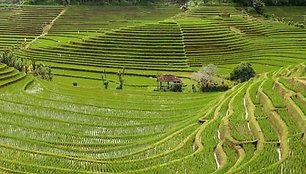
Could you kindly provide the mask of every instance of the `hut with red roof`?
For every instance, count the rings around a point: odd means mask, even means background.
[[[176,76],[174,75],[159,75],[161,76],[157,77],[157,90],[165,89],[165,87],[168,89],[170,89],[170,85],[171,83],[174,84],[181,84],[182,82],[182,80]],[[167,86],[163,86],[163,83],[167,83]]]

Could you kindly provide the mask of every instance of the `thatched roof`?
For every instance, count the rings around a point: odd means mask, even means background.
[[[177,77],[174,75],[162,75],[158,77],[157,80],[157,81],[162,82],[171,82],[178,83],[182,83],[182,80]]]

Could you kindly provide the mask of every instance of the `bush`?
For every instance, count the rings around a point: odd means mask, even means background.
[[[20,59],[14,55],[13,49],[11,48],[8,48],[4,49],[4,51],[2,55],[0,55],[0,62],[6,64],[8,66],[13,67],[18,70],[21,71],[25,63],[24,63],[22,59]]]
[[[43,65],[44,64],[37,64],[39,65],[35,65],[33,68],[32,74],[35,76],[37,76],[41,78],[41,79],[48,80],[52,80],[53,76],[52,72],[51,71],[51,67]]]
[[[223,13],[219,15],[220,17],[229,18],[230,18],[230,13]]]
[[[242,62],[234,68],[232,72],[230,74],[230,80],[234,81],[243,82],[248,80],[253,77],[255,77],[256,73],[251,64],[247,62]]]
[[[15,56],[14,53],[14,49],[12,48],[6,48],[3,53],[4,54],[0,55],[0,62],[5,64],[8,66],[13,67],[18,70],[20,71],[24,71],[27,73],[31,73],[35,76],[37,76],[43,79],[48,80],[52,80],[53,76],[51,71],[51,67],[46,66],[42,64],[36,65],[35,61],[30,61],[26,59],[21,59]]]
[[[288,21],[288,25],[293,25],[295,23],[292,21]]]
[[[305,27],[304,24],[296,22],[297,23],[294,23],[295,28],[296,27],[303,28]]]
[[[246,12],[249,13],[256,13],[255,9],[252,7],[246,7]]]
[[[200,83],[200,89],[202,92],[206,92],[221,91],[225,91],[229,89],[230,89],[229,85],[224,82],[224,80],[218,81],[209,80],[205,79],[202,79]]]

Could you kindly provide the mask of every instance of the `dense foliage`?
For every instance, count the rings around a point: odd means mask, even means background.
[[[244,6],[251,6],[255,1],[255,3],[259,1],[261,1],[267,5],[306,5],[306,0],[233,0],[233,2],[240,4]]]
[[[38,64],[36,65],[35,66],[34,64],[32,73],[33,75],[45,80],[52,80],[53,76],[51,69],[51,67],[50,66],[46,66],[42,64]]]
[[[44,64],[36,64],[35,61],[33,61],[26,59],[20,58],[17,56],[15,56],[14,51],[12,48],[5,48],[2,55],[0,55],[0,63],[6,64],[7,66],[12,67],[13,67],[19,71],[26,71],[24,72],[29,73],[33,74],[33,75],[46,80],[51,80],[53,77],[53,75],[51,71],[51,67],[43,65]]]
[[[230,88],[228,84],[227,85],[223,79],[221,80],[217,79],[219,80],[211,79],[203,79],[205,78],[201,79],[200,84],[199,82],[200,87],[200,91],[205,92],[221,91],[225,91],[229,89]]]
[[[214,65],[212,64],[210,64],[206,66],[201,67],[199,71],[192,74],[192,79],[196,80],[198,82],[197,86],[198,86],[199,91],[205,92],[212,91],[225,91],[229,89],[230,87],[228,83],[227,83],[225,79],[217,75],[218,68]],[[194,85],[192,90],[195,91],[194,87]]]
[[[264,4],[263,0],[254,0],[253,2],[253,6],[256,12],[260,14],[264,14],[265,8],[265,2]]]
[[[231,73],[230,74],[230,79],[236,81],[243,82],[248,80],[256,75],[256,73],[252,66],[249,62],[243,62],[241,63],[235,67]]]
[[[25,61],[22,59],[17,58],[14,54],[12,50],[13,49],[7,48],[5,49],[4,50],[2,55],[0,55],[0,62],[6,64],[8,66],[13,67],[20,71],[25,70],[26,61]]]

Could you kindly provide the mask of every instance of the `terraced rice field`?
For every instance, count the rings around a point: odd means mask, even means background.
[[[16,45],[17,38],[21,38],[29,45],[28,49],[21,47],[17,48],[17,56],[32,59],[52,66],[55,76],[52,81],[44,81],[0,63],[0,173],[68,173],[200,173],[266,173],[303,174],[306,170],[306,116],[306,56],[306,30],[243,15],[232,6],[220,6],[198,7],[183,13],[173,6],[139,7],[100,7],[69,7],[62,15],[58,16],[65,7],[35,6],[0,6],[0,20],[4,21],[0,31],[3,41],[0,46]],[[218,65],[221,74],[228,73],[236,64],[246,60],[251,62],[258,73],[256,77],[247,82],[238,84],[227,92],[212,92],[206,93],[190,92],[191,84],[196,83],[189,78],[192,72],[204,64],[212,63]],[[183,93],[152,92],[156,84],[155,75],[169,73],[179,75],[187,85]],[[118,80],[115,73],[123,67],[126,69],[124,90],[115,90]],[[45,35],[29,44],[31,40],[39,36],[43,30],[55,17],[59,17]],[[111,83],[107,90],[102,87],[101,74],[105,71]],[[10,21],[13,17],[21,21],[18,25]],[[72,82],[78,82],[78,87],[72,86]],[[230,17],[222,15],[230,12]],[[29,30],[28,26],[34,20],[33,24]]]
[[[2,5],[0,8],[0,20],[1,24],[0,29],[0,50],[6,47],[16,45],[16,46],[21,45],[30,41],[35,38],[35,36],[41,33],[44,26],[54,19],[63,8],[63,7],[52,6],[46,7],[21,6],[15,6],[7,5],[9,6]],[[32,25],[27,25],[30,23]]]

